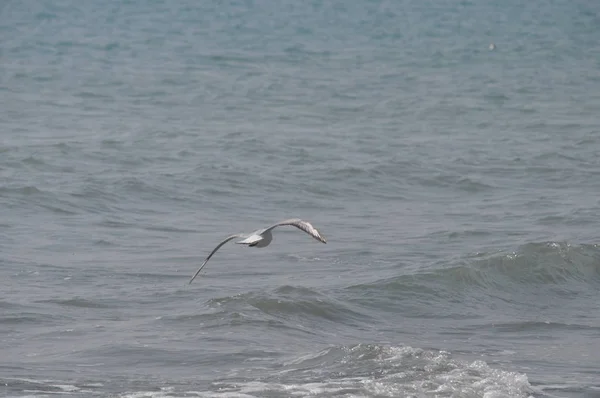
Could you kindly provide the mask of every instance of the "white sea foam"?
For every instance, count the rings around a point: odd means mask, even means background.
[[[149,397],[156,398],[186,396],[241,398],[273,396],[300,397],[304,396],[319,397],[396,397],[400,396],[421,397],[474,397],[495,398],[506,397],[523,398],[530,397],[534,391],[525,374],[490,367],[485,361],[477,360],[472,362],[453,359],[449,352],[414,348],[405,346],[391,347],[372,345],[358,345],[327,350],[315,355],[306,355],[286,363],[283,367],[292,367],[266,376],[261,380],[225,381],[213,383],[209,391],[190,390],[179,393],[172,391],[136,392],[127,394],[122,397],[133,398]],[[313,368],[305,366],[310,362]]]

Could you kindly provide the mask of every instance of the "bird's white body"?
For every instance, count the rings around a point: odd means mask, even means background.
[[[261,229],[263,230],[258,230],[254,232],[249,236],[243,240],[235,243],[240,244],[245,244],[251,247],[256,247],[260,248],[268,246],[272,240],[272,234],[270,230]]]
[[[293,226],[305,232],[321,242],[326,244],[326,239],[320,234],[318,230],[309,223],[300,219],[288,219],[273,225],[267,228],[257,230],[252,233],[247,235],[243,234],[236,234],[228,237],[220,243],[217,246],[208,256],[198,270],[190,280],[189,283],[193,281],[216,251],[226,243],[235,238],[245,238],[242,240],[235,243],[245,245],[252,247],[262,248],[268,246],[272,241],[272,231],[275,227],[288,225]]]

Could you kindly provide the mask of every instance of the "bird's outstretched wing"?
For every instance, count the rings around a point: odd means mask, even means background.
[[[295,227],[305,232],[317,240],[323,243],[327,243],[326,239],[322,236],[318,230],[310,223],[297,218],[293,218],[295,219],[290,219],[279,222],[267,228],[266,230],[271,230],[279,226],[283,226],[290,225]]]
[[[234,235],[228,236],[226,239],[219,243],[207,257],[201,266],[189,281],[189,284],[193,283],[192,282],[200,272],[209,260],[218,249],[226,243],[233,239],[241,237],[245,235],[235,234]]]

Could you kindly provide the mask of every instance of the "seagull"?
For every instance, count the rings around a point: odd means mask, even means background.
[[[233,239],[239,238],[243,238],[245,239],[235,243],[259,248],[268,246],[272,240],[272,230],[277,227],[282,226],[293,226],[303,231],[322,243],[326,243],[326,240],[314,226],[310,223],[297,218],[293,218],[279,222],[267,228],[257,230],[249,234],[238,234],[230,235],[217,245],[207,257],[201,266],[189,281],[190,285],[209,260],[221,246]]]

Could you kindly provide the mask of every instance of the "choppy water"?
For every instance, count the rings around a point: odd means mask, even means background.
[[[600,118],[600,7],[596,2],[388,1],[233,1],[217,2],[15,0],[0,4],[0,393],[4,396],[233,397],[600,397]],[[186,283],[213,246],[232,232],[250,231],[292,216],[311,220],[329,240],[325,246],[295,231],[278,230],[273,244],[262,250],[224,245],[192,286]]]

